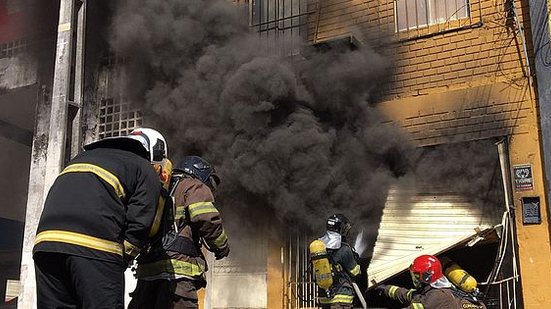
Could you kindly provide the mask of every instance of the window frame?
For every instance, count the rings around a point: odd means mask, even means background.
[[[471,26],[475,26],[481,22],[480,5],[480,0],[463,0],[461,7],[457,8],[460,4],[458,0],[446,0],[444,7],[446,12],[444,17],[438,16],[438,9],[434,6],[438,0],[393,0],[394,18],[394,32],[400,36],[404,36],[411,37],[411,33],[415,33],[419,36],[439,33]],[[411,1],[414,1],[415,7],[415,16],[416,20],[414,24],[410,26],[409,17],[410,14],[408,10]],[[419,21],[418,5],[418,1],[424,1],[425,5],[425,21]],[[448,13],[448,2],[455,2],[456,11],[452,13]],[[399,3],[402,3],[405,10],[401,19],[398,13],[402,7]],[[401,20],[405,19],[405,25],[401,26]],[[463,15],[457,15],[463,10]],[[473,16],[478,12],[477,17]]]

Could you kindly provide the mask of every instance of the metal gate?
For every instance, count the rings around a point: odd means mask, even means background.
[[[315,301],[317,296],[317,289],[312,277],[312,273],[309,265],[308,248],[309,244],[314,238],[299,230],[294,230],[289,233],[285,251],[282,257],[285,266],[284,273],[284,279],[286,283],[285,294],[286,298],[285,305],[287,309],[304,308],[318,308]]]

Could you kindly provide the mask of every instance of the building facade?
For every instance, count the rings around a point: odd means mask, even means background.
[[[251,30],[264,37],[301,37],[304,42],[317,45],[343,39],[353,45],[371,44],[394,60],[394,68],[384,96],[377,108],[387,117],[383,121],[399,124],[418,147],[503,137],[508,140],[512,195],[510,209],[514,212],[522,302],[526,308],[545,308],[551,305],[551,254],[548,198],[545,166],[550,168],[547,129],[550,124],[548,75],[545,64],[549,46],[548,5],[534,0],[497,2],[486,0],[471,1],[395,0],[328,0],[250,0],[249,7]],[[66,161],[79,151],[81,145],[96,138],[120,135],[142,124],[143,115],[120,96],[112,82],[118,60],[109,53],[106,43],[97,37],[105,25],[94,18],[95,25],[86,24],[86,16],[98,16],[103,9],[101,2],[62,1],[52,12],[43,15],[43,53],[28,70],[13,53],[33,31],[14,34],[16,30],[0,33],[2,82],[0,125],[2,149],[10,149],[10,157],[27,158],[16,164],[2,164],[2,175],[14,174],[13,168],[30,173],[28,182],[13,182],[3,187],[20,195],[27,195],[27,200],[2,203],[2,217],[25,225],[21,246],[9,253],[7,268],[21,258],[21,276],[12,273],[4,280],[21,280],[18,308],[33,308],[34,275],[31,250],[45,192]],[[247,268],[231,260],[215,264],[210,276],[211,282],[201,305],[206,308],[243,307],[250,308],[295,308],[303,306],[297,296],[315,294],[313,284],[301,275],[307,268],[306,236],[297,231],[276,237],[265,235],[249,241],[257,263]],[[256,296],[240,300],[224,294],[225,287],[236,280],[244,283],[243,288]],[[0,1],[0,21],[19,20],[16,1]]]

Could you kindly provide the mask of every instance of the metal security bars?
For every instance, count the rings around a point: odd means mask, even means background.
[[[307,0],[253,0],[249,6],[250,22],[251,28],[262,37],[273,40],[274,47],[280,49],[286,48],[286,46],[290,46],[291,51],[287,50],[284,53],[295,52],[298,50],[298,44],[307,39],[307,25],[308,21]],[[286,41],[286,45],[281,43]]]
[[[130,104],[120,99],[107,98],[100,101],[99,128],[99,137],[102,138],[127,135],[131,130],[142,125],[142,112],[130,106]]]
[[[98,110],[98,129],[97,134],[99,138],[111,137],[127,135],[132,130],[143,125],[143,114],[141,110],[128,102],[122,93],[120,86],[115,84],[120,75],[120,65],[123,60],[112,53],[106,53],[101,62],[98,80],[98,95],[99,99]]]
[[[29,46],[29,40],[27,39],[17,39],[19,40],[15,40],[0,44],[0,59],[3,58],[9,58],[14,56],[24,51],[26,51]]]
[[[283,259],[286,267],[284,271],[284,276],[287,283],[286,288],[286,309],[311,308],[318,308],[316,305],[317,287],[312,277],[312,273],[309,261],[308,244],[315,238],[309,237],[304,233],[296,230],[290,233]]]

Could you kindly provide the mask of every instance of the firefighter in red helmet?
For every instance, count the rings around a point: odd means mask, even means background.
[[[435,256],[429,255],[421,255],[414,260],[409,269],[410,273],[415,289],[408,289],[391,285],[381,285],[376,288],[379,293],[397,301],[411,309],[439,309],[443,308],[452,309],[461,309],[465,308],[480,309],[486,309],[485,305],[474,297],[458,289],[447,279],[442,270],[442,266],[439,260]]]

